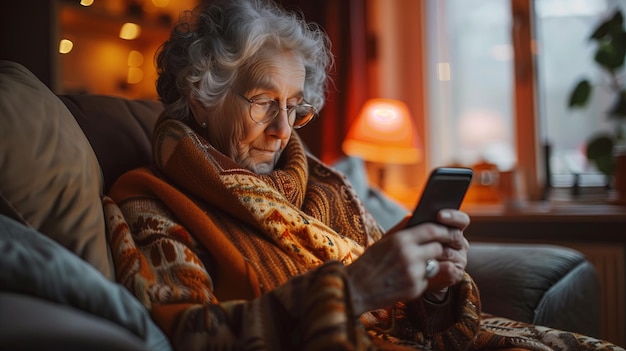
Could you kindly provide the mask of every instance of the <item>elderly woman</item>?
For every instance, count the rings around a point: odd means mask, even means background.
[[[465,271],[468,243],[461,232],[469,223],[469,216],[457,210],[442,210],[438,222],[384,232],[359,201],[343,176],[307,153],[295,131],[309,123],[323,106],[329,66],[332,62],[328,39],[321,29],[269,2],[230,0],[219,3],[202,5],[178,24],[158,54],[158,92],[166,109],[155,127],[153,145],[154,165],[124,174],[113,187],[105,205],[117,277],[147,308],[178,350],[233,349],[278,350],[374,349],[463,350],[469,349],[522,348],[541,350],[562,347],[582,348],[587,339],[559,338],[555,332],[496,319],[497,329],[481,316],[477,289]]]

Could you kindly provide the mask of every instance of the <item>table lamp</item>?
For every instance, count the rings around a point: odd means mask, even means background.
[[[383,98],[374,98],[366,101],[355,121],[350,128],[342,145],[342,149],[347,155],[359,157],[366,161],[384,164],[409,164],[418,163],[422,158],[421,142],[414,122],[405,103],[399,100]],[[382,189],[384,186],[384,167],[379,167],[378,184]]]

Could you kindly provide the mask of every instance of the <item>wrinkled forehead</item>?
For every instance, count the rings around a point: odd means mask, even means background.
[[[288,75],[290,80],[294,82],[300,80],[304,84],[306,74],[304,66],[303,60],[293,52],[279,49],[266,49],[258,51],[260,52],[245,63],[239,71],[237,77],[236,82],[237,88],[243,91],[248,91],[254,89],[258,89],[271,90],[276,89],[276,77],[282,75]]]

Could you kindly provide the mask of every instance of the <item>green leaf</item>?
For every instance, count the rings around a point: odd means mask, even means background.
[[[616,54],[615,60],[616,68],[621,67],[624,65],[626,58],[626,31],[621,27],[621,32],[614,35],[611,42],[615,50],[615,56]]]
[[[612,61],[614,65],[614,69],[623,65],[626,57],[626,30],[624,26],[624,20],[621,11],[617,10],[613,16],[610,21],[610,26],[608,36],[608,41],[614,50],[613,54],[615,55]]]
[[[605,37],[609,32],[611,24],[611,20],[607,20],[607,21],[601,23],[592,34],[589,39],[598,40],[599,40]]]
[[[612,71],[619,67],[623,65],[624,61],[624,57],[623,50],[619,50],[611,41],[607,41],[600,44],[597,50],[595,55],[594,60],[604,68],[610,71]]]
[[[587,158],[595,164],[599,171],[610,176],[612,174],[614,169],[613,146],[614,145],[613,138],[608,135],[602,134],[596,136],[589,141],[587,145],[586,154]]]
[[[601,134],[596,136],[589,140],[586,151],[587,158],[591,159],[595,159],[607,155],[611,155],[614,143],[613,142],[613,138],[610,136],[605,134]]]
[[[608,36],[613,36],[613,38],[618,38],[616,34],[623,31],[623,16],[621,10],[617,10],[611,18],[607,19],[599,24],[589,38],[590,40],[594,40],[599,41]]]
[[[614,15],[611,19],[610,22],[611,22],[613,26],[620,27],[624,24],[622,12],[620,10],[616,10],[615,14]]]
[[[608,112],[609,116],[613,118],[626,118],[626,90],[622,90],[617,96],[611,107]]]
[[[622,29],[621,33],[617,33],[614,37],[613,40],[613,44],[616,48],[616,49],[622,56],[626,56],[626,30]]]
[[[596,166],[597,169],[602,173],[606,175],[611,175],[614,173],[615,167],[615,160],[613,156],[611,155],[607,155],[602,157],[594,159],[593,162]]]
[[[586,79],[582,79],[576,86],[572,92],[570,96],[568,106],[571,108],[584,107],[586,104],[591,94],[592,88],[591,83]]]

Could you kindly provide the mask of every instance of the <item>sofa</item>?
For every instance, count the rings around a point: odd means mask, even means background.
[[[162,332],[152,321],[147,310],[122,286],[115,282],[113,266],[107,244],[101,198],[122,173],[150,162],[152,127],[162,109],[159,102],[98,95],[56,95],[21,64],[0,60],[0,327],[0,345],[12,350],[58,349],[113,350],[170,350],[171,346]],[[471,243],[467,269],[479,286],[483,311],[521,321],[598,336],[600,287],[595,270],[581,253],[562,246]],[[385,228],[391,227],[407,213],[404,209],[367,184],[363,163],[360,159],[346,157],[334,165],[347,176],[364,203]]]

